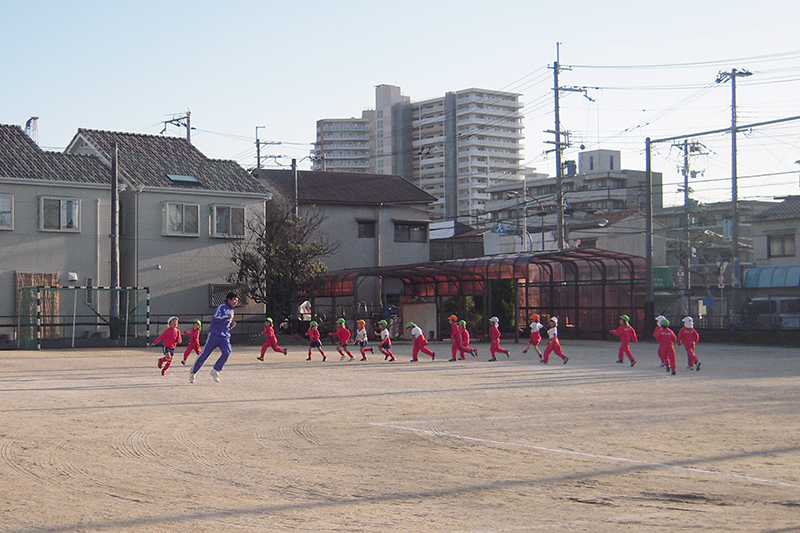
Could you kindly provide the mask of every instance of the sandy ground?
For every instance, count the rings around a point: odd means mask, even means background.
[[[409,364],[410,345],[397,345],[398,363],[386,363],[376,354],[367,362],[340,362],[330,346],[328,362],[306,362],[304,347],[291,347],[288,355],[269,353],[265,362],[257,361],[258,348],[236,346],[219,384],[212,381],[208,362],[193,385],[188,382],[188,368],[177,364],[163,378],[156,367],[159,349],[0,352],[0,532],[255,532],[272,531],[389,532],[642,531],[800,531],[800,354],[799,350],[700,344],[701,372],[687,371],[682,348],[678,376],[667,376],[658,366],[654,343],[634,344],[637,366],[615,364],[618,343],[564,340],[570,363],[539,364],[535,354],[521,355],[522,346],[508,343],[513,357],[487,363],[483,344],[480,358],[448,363],[449,345],[432,343],[439,356]]]

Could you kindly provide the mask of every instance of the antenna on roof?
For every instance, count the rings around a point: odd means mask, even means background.
[[[169,124],[172,124],[177,126],[186,128],[186,137],[187,141],[191,142],[191,112],[187,108],[186,112],[181,113],[173,116],[173,118],[169,120],[163,122],[164,126],[161,132],[161,134],[165,133]]]
[[[30,117],[26,123],[25,127],[25,131],[26,135],[34,141],[38,145],[38,117]]]

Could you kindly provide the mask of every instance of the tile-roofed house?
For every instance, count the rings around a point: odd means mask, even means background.
[[[334,204],[352,204],[356,198],[358,203],[371,205],[382,204],[426,204],[434,202],[436,198],[417,187],[401,176],[377,174],[364,174],[337,172],[307,171],[298,171],[297,191],[300,202]],[[252,172],[255,176],[266,180],[271,186],[274,193],[276,188],[289,200],[294,200],[294,178],[291,170],[279,170],[259,169]]]
[[[752,217],[754,267],[746,271],[744,277],[744,287],[749,297],[785,296],[800,297],[800,241],[800,196],[794,195],[784,198],[782,202],[768,208]]]
[[[338,251],[332,256],[323,259],[330,272],[356,267],[389,266],[429,261],[429,205],[437,199],[400,176],[377,174],[365,174],[313,171],[298,171],[298,205],[301,213],[316,211],[325,214],[318,234],[339,243]],[[293,204],[295,187],[292,170],[274,170],[256,169],[252,174],[276,195],[274,200]],[[403,287],[383,286],[384,294],[378,294],[379,287],[370,278],[360,288],[360,296],[367,301],[386,301],[386,296]]]
[[[122,177],[134,185],[163,188],[192,188],[263,195],[267,193],[263,186],[234,161],[209,159],[185,138],[136,134],[88,129],[79,129],[66,151],[70,153],[89,153],[110,164],[114,143],[118,146],[118,160]],[[195,177],[196,181],[170,179],[169,175]]]
[[[37,284],[66,285],[69,277],[77,285],[110,286],[111,169],[112,147],[117,143],[120,180],[119,201],[119,245],[120,285],[124,287],[150,287],[152,320],[160,325],[162,316],[176,315],[184,319],[205,317],[212,311],[218,295],[232,288],[225,279],[235,268],[230,259],[230,242],[245,237],[249,218],[262,215],[270,192],[234,161],[210,159],[182,138],[80,129],[63,153],[42,151],[18,126],[0,126],[0,311],[0,324],[14,324],[17,279],[36,279]],[[253,303],[244,312],[261,311]]]
[[[800,196],[790,196],[785,198],[782,202],[772,207],[768,208],[752,217],[754,221],[768,221],[792,219],[800,218]]]

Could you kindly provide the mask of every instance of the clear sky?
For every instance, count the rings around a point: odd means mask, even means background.
[[[560,45],[562,87],[587,87],[587,98],[577,91],[562,94],[562,128],[571,132],[572,147],[564,158],[575,158],[580,146],[621,150],[623,168],[645,169],[644,141],[730,127],[731,83],[715,84],[719,71],[748,70],[753,76],[736,79],[739,125],[800,115],[800,2],[781,0],[608,1],[467,0],[215,1],[202,0],[74,1],[0,0],[0,123],[23,125],[30,116],[38,116],[39,145],[47,149],[64,149],[79,127],[159,135],[164,121],[188,109],[192,112],[192,142],[209,157],[236,160],[246,167],[255,165],[255,126],[261,139],[285,143],[263,150],[283,164],[309,156],[317,119],[356,116],[374,105],[374,86],[395,83],[413,102],[472,87],[519,92],[525,105],[525,164],[554,175],[554,158],[544,154],[553,126],[553,63]],[[800,120],[739,133],[739,199],[758,199],[800,192]],[[689,163],[700,174],[690,183],[700,201],[730,200],[730,135],[696,137],[707,149]],[[669,142],[655,145],[652,168],[665,174],[664,203],[682,203],[677,187],[682,153]],[[181,135],[181,130],[170,126],[166,134]]]

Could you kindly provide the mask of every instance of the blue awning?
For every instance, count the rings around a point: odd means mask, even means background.
[[[792,266],[790,267],[776,267],[754,268],[749,269],[745,272],[744,283],[744,288],[770,288],[793,287],[800,287],[800,266]]]

